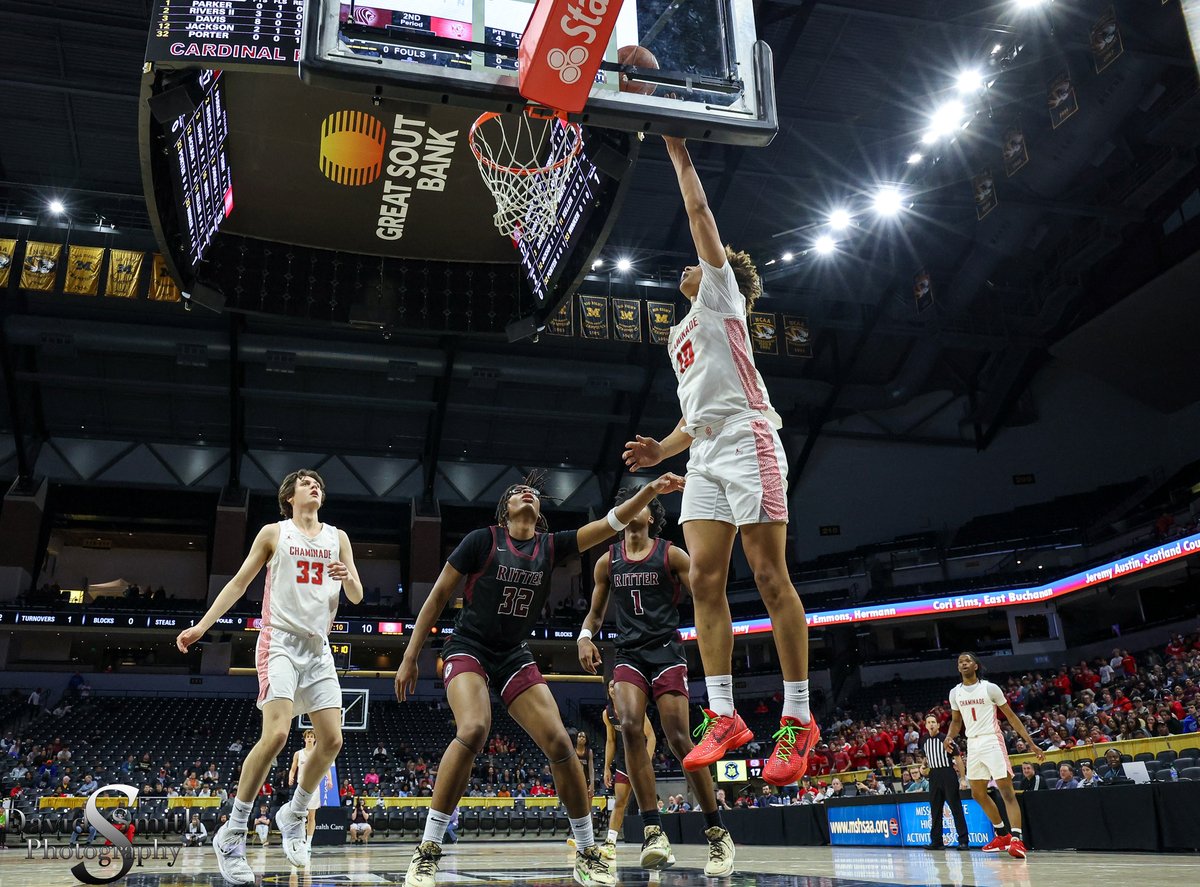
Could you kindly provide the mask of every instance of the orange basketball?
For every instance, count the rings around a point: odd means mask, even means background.
[[[651,51],[639,45],[629,45],[619,48],[618,53],[618,63],[648,69],[659,69],[659,63]],[[626,74],[621,74],[619,87],[622,92],[630,92],[643,95],[652,95],[657,87],[653,84],[631,81]]]

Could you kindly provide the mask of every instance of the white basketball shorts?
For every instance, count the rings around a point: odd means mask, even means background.
[[[264,627],[260,633],[256,650],[256,666],[259,683],[258,706],[260,710],[267,702],[277,699],[290,699],[293,704],[293,716],[325,709],[341,707],[341,690],[333,658],[327,639],[323,637],[306,638],[271,627]]]
[[[966,774],[969,781],[981,780],[985,781],[1008,778],[1013,775],[1006,749],[1000,742],[975,739],[968,742],[966,758]]]
[[[766,419],[756,417],[731,421],[719,428],[701,427],[690,448],[687,469],[687,483],[683,493],[680,522],[695,520],[714,520],[739,526],[788,520],[786,493],[787,460],[778,432]]]

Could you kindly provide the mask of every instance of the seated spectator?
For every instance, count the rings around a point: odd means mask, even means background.
[[[1109,749],[1105,754],[1105,769],[1100,772],[1100,780],[1102,784],[1112,784],[1129,779],[1123,768],[1120,753],[1115,749]]]
[[[373,786],[377,787],[380,782],[380,778],[375,768],[370,768],[370,770],[363,776],[364,788],[372,787]]]
[[[728,810],[732,809],[726,799],[726,794],[724,789],[718,789],[715,794],[717,809],[720,810]]]
[[[206,842],[208,836],[207,829],[201,821],[199,814],[193,814],[182,837],[184,846],[199,846]]]
[[[389,753],[382,741],[379,741],[372,754],[372,758],[377,762],[386,762],[389,757]]]
[[[834,776],[831,781],[830,785],[822,800],[833,798],[841,798],[845,797],[845,787],[839,777]]]
[[[880,780],[874,772],[868,774],[866,781],[860,784],[859,789],[860,794],[884,795],[891,792],[890,786],[885,782]]]
[[[348,799],[352,799],[358,794],[348,778],[342,780],[342,784],[339,790],[339,798],[345,803],[349,803]]]
[[[1100,779],[1096,774],[1092,764],[1086,762],[1081,764],[1081,777],[1079,781],[1079,788],[1100,786]]]
[[[350,836],[354,844],[366,844],[373,833],[371,821],[371,815],[364,805],[363,798],[359,797],[355,801],[350,818]]]
[[[74,820],[72,834],[69,842],[71,846],[77,844],[85,828],[88,833],[86,843],[91,844],[97,836],[97,830],[81,815]]]
[[[87,796],[98,790],[99,785],[91,773],[86,773],[83,781],[78,787],[76,793],[80,796]]]
[[[1022,791],[1034,791],[1046,788],[1045,782],[1032,763],[1028,762],[1024,762],[1021,767],[1021,772],[1014,777],[1013,782],[1014,789]]]
[[[261,846],[267,846],[271,823],[271,819],[268,813],[268,808],[265,804],[259,806],[259,811],[253,822],[254,829],[259,839]]]
[[[1064,762],[1059,766],[1059,778],[1053,789],[1072,789],[1080,787],[1080,783],[1076,776],[1073,768],[1071,764]]]
[[[912,767],[909,771],[911,781],[904,791],[909,792],[925,792],[929,791],[929,786],[928,779],[923,775],[920,767]]]

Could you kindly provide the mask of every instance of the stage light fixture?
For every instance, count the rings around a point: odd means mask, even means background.
[[[628,272],[632,267],[632,262],[626,258],[620,258],[616,264],[617,270],[621,272]]]
[[[936,137],[950,134],[960,126],[965,115],[965,110],[961,101],[955,100],[950,100],[939,106],[930,117],[930,132]]]
[[[819,255],[827,255],[833,252],[836,246],[834,238],[831,235],[825,234],[818,237],[814,243],[814,248]]]
[[[836,231],[843,230],[849,226],[852,220],[851,214],[845,208],[837,208],[832,211],[829,216],[829,224],[831,228]]]
[[[792,261],[794,257],[792,252],[785,252],[781,257],[784,262],[788,262]]]
[[[984,85],[984,81],[981,72],[977,69],[966,69],[958,74],[956,81],[956,87],[959,93],[963,95],[969,95],[980,91]]]
[[[59,216],[65,212],[65,207],[62,201],[58,199],[53,199],[49,201],[48,207],[51,213]]]
[[[876,193],[873,199],[873,207],[880,216],[889,217],[898,214],[902,205],[902,196],[897,188],[889,186],[884,186]]]
[[[603,268],[604,264],[603,259],[599,259],[594,260],[592,264],[592,270],[598,270]]]
[[[918,152],[913,152],[908,156],[907,161],[908,165],[913,165],[919,163],[923,159],[923,155]]]

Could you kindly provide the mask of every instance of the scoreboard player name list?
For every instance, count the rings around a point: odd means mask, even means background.
[[[199,58],[293,62],[298,60],[298,46],[303,5],[302,0],[264,0],[257,2],[242,0],[160,0],[159,21],[153,36],[169,41],[168,52],[172,58]]]

